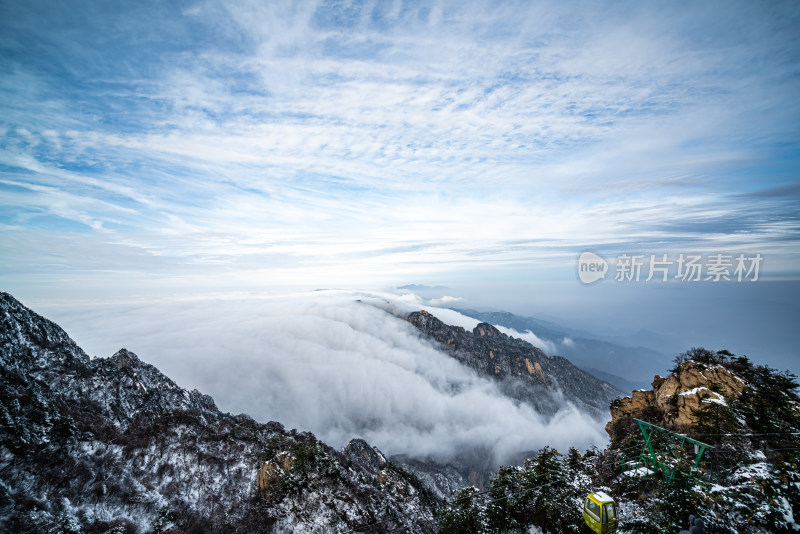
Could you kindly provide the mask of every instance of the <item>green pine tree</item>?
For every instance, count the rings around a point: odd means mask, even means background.
[[[484,532],[482,517],[482,513],[478,503],[474,502],[477,494],[479,493],[477,488],[471,487],[461,489],[455,494],[452,499],[445,507],[442,513],[438,532],[441,534],[475,534]]]

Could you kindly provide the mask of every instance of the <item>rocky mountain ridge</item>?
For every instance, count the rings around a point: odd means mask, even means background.
[[[597,377],[625,390],[629,390],[641,387],[647,384],[654,373],[661,372],[669,365],[670,358],[662,346],[659,351],[643,346],[632,346],[598,338],[587,332],[575,330],[533,317],[526,317],[500,311],[482,312],[470,309],[452,308],[457,312],[475,319],[521,332],[531,331],[541,338],[549,340],[557,345],[558,354],[567,358],[571,363]]]
[[[339,452],[306,433],[285,430],[279,423],[258,423],[246,415],[231,415],[220,411],[209,396],[184,389],[124,348],[111,357],[90,359],[60,327],[31,311],[7,293],[0,293],[0,473],[0,531],[21,533],[60,532],[347,532],[369,524],[368,531],[383,532],[398,529],[419,532],[435,532],[439,500],[413,475],[385,459],[379,451],[356,439]]]
[[[437,343],[439,347],[462,363],[474,369],[480,374],[497,380],[504,393],[511,397],[531,404],[542,414],[555,414],[568,400],[582,409],[598,416],[604,416],[610,401],[623,393],[611,385],[574,366],[566,358],[548,355],[543,351],[524,340],[511,337],[501,332],[489,323],[480,323],[470,332],[461,327],[445,324],[424,309],[408,315],[407,320],[415,326],[425,335]]]

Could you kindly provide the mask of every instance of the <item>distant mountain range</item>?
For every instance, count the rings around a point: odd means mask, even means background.
[[[482,312],[470,309],[453,309],[459,313],[491,324],[513,329],[521,333],[529,331],[539,337],[553,342],[557,348],[557,354],[566,358],[575,365],[597,377],[612,384],[623,391],[630,391],[648,386],[656,373],[664,373],[671,366],[672,356],[641,346],[626,346],[591,337],[588,333],[571,329],[546,321],[530,317],[523,317],[504,311]]]

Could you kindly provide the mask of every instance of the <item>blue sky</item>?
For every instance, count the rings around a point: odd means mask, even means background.
[[[410,283],[442,284],[471,297],[470,302],[570,318],[588,300],[610,309],[620,305],[613,289],[590,291],[575,281],[575,258],[584,249],[605,254],[762,254],[765,258],[758,291],[732,284],[706,291],[685,285],[667,300],[648,287],[625,289],[669,315],[709,293],[738,300],[750,325],[769,319],[782,343],[778,362],[794,364],[800,252],[800,6],[795,2],[219,2],[0,2],[0,281],[4,289],[42,305],[79,299],[94,301],[324,287],[381,288]],[[643,316],[639,310],[620,319],[625,325]],[[742,327],[721,326],[716,339]],[[537,295],[535,304],[522,302],[519,295]],[[608,327],[587,319],[581,326]]]

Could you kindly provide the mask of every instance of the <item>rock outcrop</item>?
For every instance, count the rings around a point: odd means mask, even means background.
[[[261,467],[258,472],[256,480],[257,487],[264,497],[269,498],[273,490],[280,484],[282,477],[289,474],[296,458],[289,451],[282,451],[266,462]]]
[[[695,412],[705,404],[716,403],[725,405],[734,400],[744,391],[746,384],[741,378],[721,365],[700,363],[690,360],[680,364],[675,371],[666,378],[656,375],[652,383],[653,389],[633,391],[631,396],[625,397],[612,402],[610,410],[612,419],[606,426],[606,430],[614,439],[617,426],[630,418],[646,419],[661,426],[679,430],[686,430],[697,422]]]

